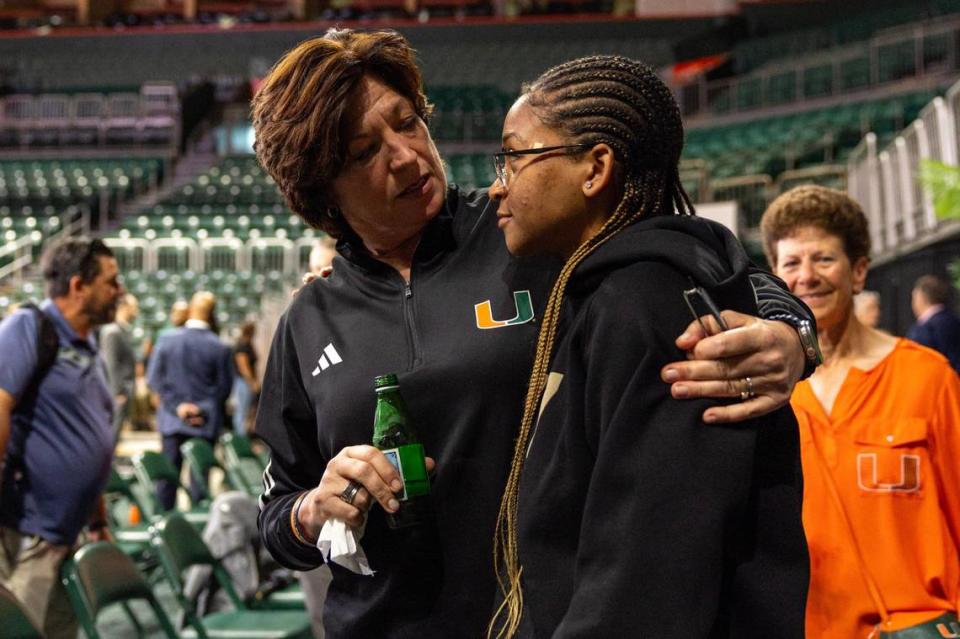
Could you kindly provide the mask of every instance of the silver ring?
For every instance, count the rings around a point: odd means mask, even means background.
[[[351,506],[359,491],[363,488],[362,484],[355,481],[351,480],[343,491],[337,497]]]
[[[753,389],[752,379],[748,376],[744,378],[745,386],[745,390],[741,391],[740,396],[741,401],[746,401],[757,396]]]

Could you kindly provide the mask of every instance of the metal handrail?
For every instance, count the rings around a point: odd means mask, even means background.
[[[22,277],[23,270],[33,262],[33,248],[38,242],[32,238],[32,234],[28,234],[14,241],[0,247],[0,259],[12,255],[15,257],[7,264],[0,267],[0,281],[16,273]]]

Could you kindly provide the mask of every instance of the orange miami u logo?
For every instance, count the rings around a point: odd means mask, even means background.
[[[877,493],[914,493],[919,491],[921,484],[920,471],[921,461],[919,455],[905,454],[900,454],[900,476],[898,481],[894,483],[878,481],[878,462],[876,453],[858,453],[857,458],[858,484],[860,489],[866,492]]]
[[[533,320],[534,313],[529,289],[521,291],[514,291],[515,314],[513,318],[506,320],[494,320],[493,315],[491,301],[487,300],[475,305],[476,324],[479,329],[492,329],[523,324]]]
[[[936,627],[941,636],[945,639],[954,638],[960,638],[960,623],[952,621],[947,622],[949,623],[938,623]]]

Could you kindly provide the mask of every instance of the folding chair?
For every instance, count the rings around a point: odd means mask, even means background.
[[[43,639],[41,632],[36,628],[23,609],[21,604],[9,590],[0,585],[0,626],[3,630],[3,636],[9,639]]]
[[[150,573],[158,566],[150,544],[149,524],[145,507],[128,480],[121,476],[115,467],[111,467],[110,474],[103,494],[107,505],[108,524],[117,546],[134,561],[138,568],[146,574]],[[132,523],[123,520],[118,514],[118,510],[134,507],[141,513],[142,522]]]
[[[169,460],[160,453],[153,451],[145,451],[135,456],[132,460],[136,477],[146,497],[143,505],[147,510],[147,515],[152,522],[162,517],[165,513],[156,490],[156,482],[162,480],[168,481],[190,494],[180,482],[179,475]],[[188,521],[202,529],[209,517],[209,501],[202,500],[194,504],[190,510],[184,514]]]
[[[209,474],[212,469],[218,469],[226,474],[225,470],[216,458],[212,447],[208,441],[200,438],[192,438],[179,447],[186,462],[191,475],[198,484],[203,488],[207,499],[212,499],[213,495],[209,483]]]
[[[221,436],[220,441],[223,447],[225,467],[228,481],[233,489],[243,491],[258,498],[262,491],[262,487],[264,466],[260,458],[254,453],[249,438],[228,432]]]
[[[73,558],[63,564],[62,579],[80,624],[89,639],[101,639],[96,624],[98,615],[104,608],[119,603],[125,610],[136,630],[137,636],[143,636],[143,630],[128,604],[136,600],[146,601],[153,611],[163,633],[170,639],[177,639],[177,634],[170,620],[156,598],[149,585],[128,556],[115,545],[109,542],[100,542],[84,546],[76,552]]]
[[[218,560],[214,558],[194,527],[180,513],[170,513],[153,528],[153,543],[158,553],[168,581],[184,613],[186,622],[197,634],[191,634],[185,629],[184,636],[208,637],[212,639],[220,637],[236,639],[308,639],[312,637],[309,618],[305,611],[252,609],[238,596],[230,578]],[[196,613],[194,605],[184,594],[183,574],[186,569],[196,565],[210,567],[217,582],[227,595],[235,609],[231,611],[213,613],[201,616]]]

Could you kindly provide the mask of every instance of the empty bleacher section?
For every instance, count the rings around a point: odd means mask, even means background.
[[[0,97],[0,151],[7,150],[47,148],[60,149],[110,147],[147,147],[171,156],[179,142],[180,126],[180,108],[176,86],[169,82],[145,84],[137,91],[94,92],[22,94],[14,94]]]
[[[805,57],[810,54],[865,41],[877,34],[910,23],[915,23],[960,12],[960,0],[932,0],[924,2],[903,3],[881,2],[840,3],[833,7],[825,6],[821,10],[837,12],[835,19],[816,26],[784,30],[779,33],[745,39],[733,48],[734,70],[739,74],[744,74],[775,61]],[[777,18],[768,15],[768,20],[774,20],[789,27],[792,23],[789,16],[782,15]],[[756,9],[770,13],[784,10],[782,5]]]
[[[281,294],[305,272],[310,250],[320,233],[307,226],[284,206],[279,191],[252,157],[227,158],[170,194],[160,203],[127,218],[105,239],[116,255],[129,290],[139,298],[142,311],[139,322],[140,335],[152,335],[167,322],[167,311],[175,300],[188,298],[196,290],[211,290],[218,298],[218,320],[222,326],[233,326],[258,310],[264,295]]]
[[[156,187],[163,177],[164,161],[156,158],[148,159],[0,160],[0,279],[28,265],[38,257],[43,241],[59,233],[88,232],[93,225],[104,229],[116,215],[121,204]]]
[[[936,93],[924,91],[885,99],[837,106],[724,126],[693,129],[688,132],[683,158],[690,160],[684,167],[689,184],[695,182],[695,196],[700,201],[735,199],[741,203],[742,223],[746,228],[755,228],[769,200],[800,182],[815,182],[838,188],[845,188],[846,170],[843,163],[866,132],[873,132],[885,141],[914,119]]]
[[[842,98],[894,83],[934,81],[938,75],[955,73],[960,63],[960,6],[951,15],[933,20],[905,25],[875,35],[861,42],[835,47],[817,48],[793,55],[782,51],[765,59],[764,64],[752,71],[721,79],[702,77],[681,90],[681,106],[685,115],[709,114],[713,116],[747,112]]]
[[[108,159],[64,159],[0,160],[0,206],[9,211],[20,211],[28,215],[47,207],[61,208],[75,206],[86,209],[93,215],[114,210],[119,203],[155,188],[163,178],[164,162],[161,158]]]

